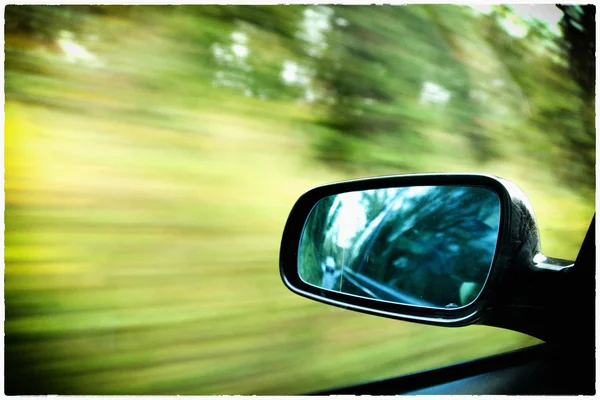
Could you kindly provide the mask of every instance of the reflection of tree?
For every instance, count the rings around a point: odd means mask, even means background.
[[[394,196],[397,189],[390,189],[388,190],[381,189],[377,190],[373,190],[365,191],[361,192],[361,203],[365,209],[365,213],[367,221],[372,221],[385,209],[389,202],[391,196]]]
[[[333,208],[336,196],[328,196],[319,201],[312,210],[302,234],[300,246],[299,258],[298,262],[300,275],[302,279],[311,284],[318,285],[321,283],[321,273],[322,269],[321,265],[325,260],[323,252],[325,245],[333,245],[331,238],[326,241],[327,235],[331,229],[342,205],[338,202],[335,209]]]
[[[450,303],[461,304],[460,291],[464,282],[475,282],[478,289],[486,278],[495,246],[499,212],[497,196],[485,189],[468,187],[435,187],[424,194],[409,197],[404,193],[401,206],[387,208],[377,228],[373,235],[356,249],[357,258],[352,261],[351,267],[368,277],[388,284],[406,293],[444,306]]]
[[[487,276],[494,252],[499,220],[498,196],[486,189],[474,187],[441,186],[437,187],[380,189],[362,192],[360,201],[366,217],[366,223],[363,229],[355,234],[349,249],[340,247],[338,240],[341,218],[347,214],[339,212],[345,205],[338,196],[330,196],[320,201],[311,212],[301,240],[301,252],[299,256],[299,266],[302,279],[321,288],[327,282],[327,288],[343,291],[357,295],[403,302],[402,298],[411,303],[425,302],[439,306],[466,304],[479,292]]]

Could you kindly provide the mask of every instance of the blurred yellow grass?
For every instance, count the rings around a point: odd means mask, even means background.
[[[84,43],[105,62],[104,68],[92,69],[63,61],[61,55],[27,38],[7,35],[7,61],[27,50],[26,65],[35,65],[35,76],[8,69],[4,78],[12,87],[5,104],[6,235],[5,250],[5,348],[6,380],[21,378],[21,385],[49,393],[88,394],[294,394],[352,384],[431,368],[539,343],[535,339],[504,330],[475,326],[457,329],[438,328],[373,317],[323,305],[292,294],[282,285],[278,269],[279,245],[284,224],[295,199],[313,185],[366,175],[435,171],[485,171],[515,181],[530,196],[541,227],[543,248],[550,256],[574,259],[594,209],[593,199],[580,199],[557,184],[549,172],[530,168],[527,159],[518,159],[507,149],[501,161],[481,167],[473,165],[465,141],[452,132],[425,132],[431,146],[425,154],[402,153],[402,143],[380,138],[378,160],[401,162],[414,171],[383,167],[351,172],[337,172],[311,158],[313,141],[320,107],[279,99],[257,101],[209,84],[213,71],[207,68],[211,49],[199,35],[214,35],[210,42],[222,42],[233,29],[253,29],[253,56],[265,67],[299,55],[270,31],[223,22],[207,16],[153,11],[138,7],[134,19],[107,16],[83,22],[81,38],[101,32],[101,40]],[[480,57],[471,67],[494,67],[493,57]],[[508,130],[506,139],[519,132]]]
[[[5,289],[8,315],[4,330],[22,341],[7,345],[8,356],[19,359],[27,373],[54,390],[75,394],[281,394],[302,393],[417,371],[534,344],[539,341],[512,332],[484,327],[445,329],[388,320],[337,309],[300,298],[283,288],[278,271],[279,242],[287,215],[298,195],[314,185],[350,177],[307,162],[308,140],[281,121],[206,110],[189,120],[194,134],[8,102],[6,108],[6,174],[7,212]],[[577,245],[562,236],[570,232],[582,239],[590,208],[568,194],[545,196],[544,185],[516,179],[532,198],[542,226],[542,241],[558,247],[548,255],[574,257]],[[555,225],[551,216],[568,210],[570,225]],[[431,168],[453,169],[441,162]],[[511,171],[502,166],[485,172]]]

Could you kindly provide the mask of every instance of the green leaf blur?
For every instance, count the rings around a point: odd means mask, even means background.
[[[304,393],[418,371],[531,345],[539,341],[513,332],[485,327],[437,328],[363,315],[306,300],[287,291],[279,278],[278,259],[282,229],[294,201],[310,187],[331,181],[379,174],[470,171],[492,173],[516,182],[531,198],[541,228],[542,248],[549,256],[574,259],[594,211],[595,165],[594,97],[587,87],[595,50],[586,43],[595,7],[565,6],[561,31],[554,33],[545,21],[521,18],[514,8],[498,5],[483,13],[466,6],[436,5],[384,6],[66,6],[12,5],[5,7],[5,318],[5,385],[7,394],[285,394]],[[506,20],[521,29],[520,35],[506,29]]]

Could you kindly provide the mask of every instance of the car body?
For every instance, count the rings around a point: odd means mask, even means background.
[[[295,293],[320,302],[384,317],[439,326],[455,327],[476,324],[500,327],[524,333],[545,340],[543,344],[509,353],[392,379],[322,392],[332,394],[595,394],[594,292],[595,286],[594,218],[575,262],[547,257],[541,253],[539,231],[533,210],[525,194],[513,183],[494,176],[478,174],[416,174],[370,178],[335,183],[314,188],[300,197],[291,212],[283,234],[280,256],[280,271],[284,284]],[[371,196],[378,191],[384,194],[377,201],[378,212],[352,227],[342,221],[352,219],[349,214],[366,215],[372,210],[370,203],[361,210],[340,199],[347,195],[365,194]],[[400,287],[392,277],[399,274],[401,283],[416,283],[434,288],[418,290],[411,286]],[[342,261],[340,279],[331,285],[337,259]],[[340,241],[339,234],[350,229],[352,240]],[[323,274],[321,282],[309,273],[310,267]],[[464,287],[473,288],[478,285],[469,298],[463,298]],[[311,260],[325,257],[321,266],[311,267]],[[392,257],[382,257],[396,247],[401,249]],[[482,265],[486,267],[483,272],[466,273]],[[342,215],[339,211],[344,205],[353,212]],[[496,199],[497,208],[490,207],[489,197]],[[457,232],[470,238],[460,242]],[[401,194],[384,197],[396,189]],[[486,190],[493,195],[481,196]]]

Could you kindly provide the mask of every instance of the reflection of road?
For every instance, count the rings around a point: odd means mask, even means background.
[[[497,196],[487,190],[447,187],[437,187],[427,191],[426,197],[414,199],[404,193],[398,193],[367,225],[351,248],[349,264],[353,272],[363,279],[347,274],[352,285],[347,290],[357,289],[360,294],[374,298],[411,304],[423,304],[423,297],[439,307],[447,307],[457,304],[465,305],[474,300],[486,279],[493,258],[498,229],[481,220],[485,217],[497,225],[499,210]]]
[[[352,293],[358,295],[366,295],[372,298],[382,300],[427,307],[435,307],[435,305],[420,298],[408,295],[380,283],[360,273],[355,272],[348,268],[345,267],[343,277],[345,286],[347,282],[351,283],[354,287],[360,291],[359,293]],[[350,290],[346,290],[342,290],[347,293],[351,293]]]
[[[322,271],[323,273],[321,283],[321,287],[326,289],[333,290],[340,287],[340,277],[342,273],[342,269],[335,269],[335,263],[334,258],[330,256],[326,258],[326,262],[321,264]]]

